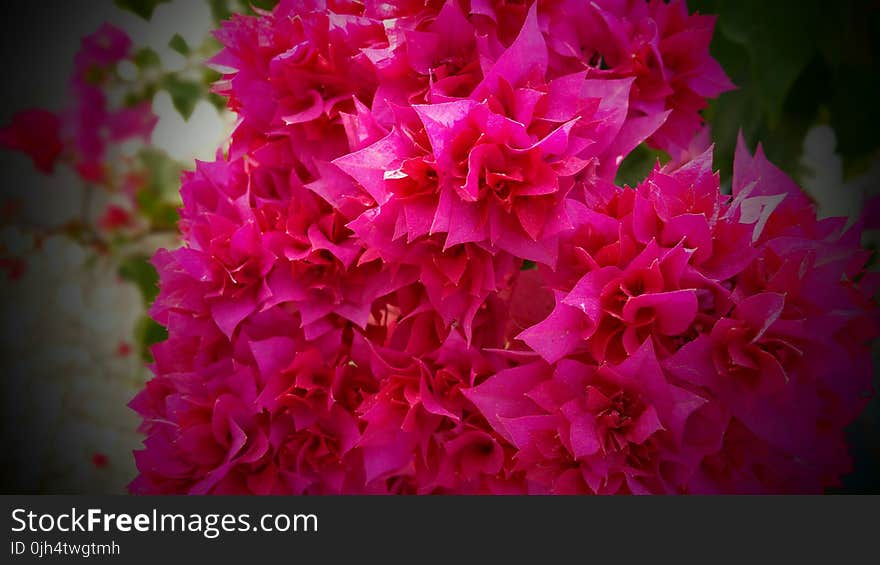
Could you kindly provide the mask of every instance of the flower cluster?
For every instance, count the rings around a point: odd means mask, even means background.
[[[38,171],[45,174],[53,173],[57,164],[63,163],[73,169],[80,181],[89,185],[102,187],[108,193],[121,193],[114,201],[104,206],[96,224],[108,233],[131,227],[135,220],[130,212],[137,207],[134,194],[145,174],[140,165],[131,156],[120,154],[120,145],[126,143],[147,144],[157,121],[148,101],[131,104],[117,103],[118,85],[117,66],[123,62],[131,63],[134,57],[131,40],[123,30],[105,23],[95,32],[83,38],[75,57],[73,71],[68,84],[70,104],[59,113],[36,107],[15,113],[12,123],[0,130],[0,147],[21,152],[29,157]]]
[[[109,175],[107,154],[111,145],[135,138],[148,139],[156,121],[148,103],[111,108],[107,90],[117,64],[132,57],[132,44],[128,36],[118,28],[106,24],[94,33],[84,38],[74,60],[74,71],[70,79],[71,106],[59,114],[41,109],[24,110],[15,115],[12,124],[0,131],[0,146],[20,151],[28,155],[38,169],[44,172],[52,172],[57,161],[62,158],[71,162],[82,179],[87,182],[106,183]]]
[[[811,201],[760,153],[738,152],[732,196],[721,193],[709,150],[692,152],[705,100],[732,86],[708,51],[714,19],[688,13],[683,2],[410,1],[393,3],[282,0],[273,11],[230,19],[217,34],[226,48],[212,61],[226,73],[216,88],[241,118],[226,153],[186,174],[181,188],[183,249],[157,252],[154,261],[162,281],[151,315],[169,330],[168,340],[153,347],[155,376],[130,405],[143,417],[144,449],[135,453],[140,474],[130,487],[135,493],[618,493],[816,491],[834,483],[848,465],[842,430],[857,414],[870,390],[869,342],[875,333],[874,278],[865,272],[859,225],[845,232],[841,219],[817,221]],[[656,168],[636,189],[612,184],[622,159],[644,141],[691,160]]]

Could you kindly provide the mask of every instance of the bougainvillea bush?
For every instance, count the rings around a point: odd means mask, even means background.
[[[469,1],[333,2],[283,0],[271,11],[229,19],[216,34],[225,47],[212,61],[224,75],[215,88],[240,119],[226,150],[183,176],[180,228],[185,246],[155,254],[161,291],[150,313],[168,330],[168,339],[153,348],[155,376],[130,404],[143,418],[144,448],[134,453],[140,474],[131,485],[132,492],[205,494],[468,493],[566,494],[816,492],[837,484],[850,465],[843,433],[871,395],[870,343],[876,333],[875,276],[865,270],[870,254],[859,246],[863,222],[817,218],[813,202],[758,149],[739,143],[730,190],[722,190],[700,113],[708,99],[734,87],[708,50],[715,19],[689,12],[684,2]],[[623,158],[643,143],[672,157],[635,186],[614,185]]]

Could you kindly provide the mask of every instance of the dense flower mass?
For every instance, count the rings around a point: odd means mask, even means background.
[[[706,99],[732,87],[708,51],[714,18],[689,14],[684,2],[494,2],[488,1],[334,2],[283,0],[273,11],[232,18],[217,34],[226,47],[213,61],[226,74],[217,87],[241,118],[227,152],[183,177],[182,248],[155,254],[162,282],[151,314],[169,330],[168,340],[154,347],[155,376],[130,405],[143,417],[144,449],[135,453],[140,474],[130,487],[134,493],[299,494],[368,493],[665,493],[814,492],[834,484],[849,465],[842,432],[871,394],[870,343],[876,333],[875,276],[865,271],[869,255],[859,247],[861,227],[835,218],[818,221],[812,202],[759,151],[739,147],[731,194],[722,193],[709,149],[692,152]],[[690,159],[657,167],[635,188],[614,186],[614,176],[623,158],[643,141]]]

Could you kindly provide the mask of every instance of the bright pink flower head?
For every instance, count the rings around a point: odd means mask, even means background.
[[[513,257],[554,265],[556,258],[556,235],[570,227],[564,200],[579,174],[608,175],[619,163],[618,157],[648,135],[622,129],[630,81],[590,81],[582,72],[545,82],[547,52],[533,9],[513,44],[498,56],[469,98],[397,108],[390,132],[381,126],[375,114],[362,107],[345,121],[349,140],[358,149],[332,162],[350,175],[376,203],[349,226],[385,260],[418,265],[432,301],[448,321],[460,321],[468,335],[475,310],[509,277]],[[458,9],[447,3],[436,22]],[[464,297],[450,286],[472,290]],[[448,304],[452,294],[458,306]],[[601,165],[603,157],[613,164]]]
[[[464,97],[470,94],[482,78],[483,74],[478,53],[478,41],[474,27],[454,2],[446,2],[435,16],[427,12],[410,20],[399,21],[389,34],[390,46],[387,59],[378,59],[383,79],[390,72],[401,72],[401,76],[383,82],[378,91],[377,96],[388,93],[388,98],[395,101],[415,103],[421,101],[430,102],[435,96]],[[409,86],[409,90],[404,92],[408,99],[401,99],[400,95],[394,96],[396,83]],[[419,80],[409,85],[413,73]],[[398,51],[404,51],[405,55],[397,55]]]
[[[83,85],[75,89],[75,105],[63,114],[63,123],[62,134],[65,144],[69,145],[77,172],[86,181],[99,183],[107,181],[108,170],[111,166],[108,153],[115,143],[138,138],[147,142],[159,118],[153,114],[149,102],[140,103],[134,106],[115,109],[109,108],[106,94],[98,87],[90,85]]]
[[[229,161],[219,160],[213,163],[200,163],[195,173],[186,174],[181,191],[184,199],[181,227],[190,246],[174,252],[178,262],[201,287],[216,324],[227,336],[231,336],[240,322],[253,313],[280,304],[295,305],[308,336],[316,337],[329,329],[327,316],[339,316],[364,328],[368,320],[372,301],[406,282],[404,272],[393,272],[378,261],[365,256],[362,246],[345,226],[344,217],[304,186],[271,171],[271,165],[251,168],[240,160]]]
[[[550,362],[581,350],[600,362],[608,360],[618,362],[635,353],[646,339],[652,340],[659,355],[675,351],[691,327],[726,307],[729,291],[718,282],[750,258],[749,251],[732,253],[730,249],[745,230],[721,219],[722,205],[717,176],[711,172],[711,150],[696,160],[673,171],[657,170],[635,190],[615,188],[604,203],[593,208],[577,207],[576,228],[563,246],[564,267],[551,276],[557,280],[557,306],[547,319],[524,332],[520,337]]]
[[[537,492],[564,494],[666,493],[678,491],[699,461],[699,452],[684,444],[685,430],[694,414],[706,401],[698,396],[670,383],[658,363],[650,344],[646,342],[635,354],[619,365],[593,365],[571,360],[562,361],[552,369],[541,361],[501,372],[466,393],[487,417],[494,429],[517,448],[516,469],[524,471]]]
[[[367,425],[359,444],[363,449],[367,484],[383,481],[399,492],[431,493],[442,492],[481,492],[498,489],[508,478],[503,469],[506,459],[502,442],[486,426],[481,416],[463,394],[478,379],[483,378],[499,368],[473,348],[469,348],[461,337],[453,333],[436,349],[417,357],[382,348],[371,347],[371,372],[380,382],[375,394],[367,396],[359,411]]]
[[[282,2],[271,12],[252,17],[236,15],[216,33],[226,48],[212,60],[214,64],[230,72],[218,88],[218,92],[229,97],[230,108],[240,113],[249,127],[265,133],[270,131],[279,132],[290,125],[307,136],[317,136],[338,118],[338,112],[351,107],[353,96],[369,104],[376,86],[375,70],[364,50],[387,41],[380,22],[348,13],[343,5],[328,7],[322,2]]]
[[[867,255],[860,249],[858,233],[844,233],[840,219],[816,221],[814,208],[790,180],[758,154],[753,158],[740,146],[732,197],[721,196],[708,153],[674,170],[656,169],[640,187],[596,194],[593,209],[583,209],[572,238],[563,245],[566,268],[547,275],[547,284],[556,296],[556,306],[546,318],[518,336],[546,360],[561,366],[570,358],[602,363],[628,364],[648,346],[671,382],[685,383],[705,407],[700,410],[701,429],[681,432],[688,451],[707,457],[706,464],[691,465],[689,473],[699,468],[698,483],[688,484],[687,477],[675,487],[689,492],[736,488],[729,478],[718,476],[713,484],[704,474],[721,464],[712,451],[721,449],[726,426],[744,426],[771,458],[793,458],[789,488],[814,490],[833,483],[847,468],[842,431],[862,408],[871,390],[870,341],[877,335],[872,277],[863,271]],[[768,483],[765,488],[783,490],[782,484]]]

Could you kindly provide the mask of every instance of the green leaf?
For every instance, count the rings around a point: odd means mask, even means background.
[[[126,258],[121,264],[118,271],[120,277],[135,284],[141,292],[145,304],[150,305],[158,294],[158,284],[159,278],[156,270],[150,262],[148,257],[144,255],[137,255]]]
[[[785,2],[758,0],[741,0],[737,2],[722,2],[717,6],[720,12],[718,23],[719,30],[728,39],[743,46],[750,56],[750,73],[759,96],[758,101],[767,114],[771,125],[778,119],[786,96],[797,78],[813,57],[817,49],[815,39],[823,23],[823,13],[828,10],[817,0],[805,0],[794,6]]]
[[[232,14],[232,12],[229,7],[229,0],[208,0],[213,20],[217,24],[224,20],[228,19]]]
[[[208,101],[219,111],[221,112],[227,108],[227,101],[224,97],[214,93],[210,93],[208,97]]]
[[[231,17],[233,13],[238,12],[244,14],[253,14],[255,8],[263,10],[271,10],[278,4],[279,0],[208,0],[213,20],[218,23]]]
[[[278,4],[279,0],[251,0],[245,3],[257,8],[264,10],[271,10]]]
[[[178,188],[182,165],[160,150],[148,147],[143,149],[138,153],[138,157],[144,169],[149,171],[148,182],[137,190],[136,199],[140,213],[149,220],[153,229],[162,230],[174,230],[179,219],[177,209],[180,203]]]
[[[620,186],[626,185],[635,187],[648,176],[658,160],[662,162],[668,161],[669,157],[665,152],[649,148],[643,144],[636,147],[630,154],[626,156],[618,169],[615,179],[615,183]]]
[[[187,57],[191,54],[191,50],[185,39],[181,35],[176,33],[169,42],[169,47],[175,51],[179,53],[185,57]]]
[[[152,362],[153,358],[150,352],[150,347],[155,344],[167,340],[168,336],[167,329],[149,317],[143,316],[138,322],[135,331],[135,335],[140,355],[145,362]]]
[[[162,193],[162,188],[156,188],[148,185],[137,192],[136,197],[139,211],[150,221],[152,228],[159,230],[174,230],[179,219],[179,214],[177,210],[177,205],[164,199]],[[176,182],[168,186],[177,186]]]
[[[202,96],[205,90],[204,86],[198,82],[190,80],[185,80],[180,78],[174,74],[169,74],[163,82],[163,87],[167,90],[171,97],[174,105],[177,110],[185,120],[189,119],[197,103]]]
[[[141,89],[137,89],[126,93],[123,98],[123,105],[126,107],[132,107],[147,101],[151,101],[155,93],[155,88],[145,84]]]
[[[154,193],[148,190],[142,190],[137,193],[136,198],[140,212],[149,219],[153,228],[159,230],[174,230],[179,219],[179,214],[177,210],[177,206],[169,202],[158,199]]]
[[[138,69],[143,70],[149,68],[160,67],[161,61],[157,53],[153,49],[146,47],[136,51],[133,58],[133,62]]]
[[[215,70],[209,68],[205,68],[202,72],[202,79],[204,83],[210,85],[221,79],[223,75]]]
[[[114,0],[114,4],[121,9],[134,13],[144,19],[149,20],[152,16],[155,9],[159,4],[167,3],[172,0]]]

